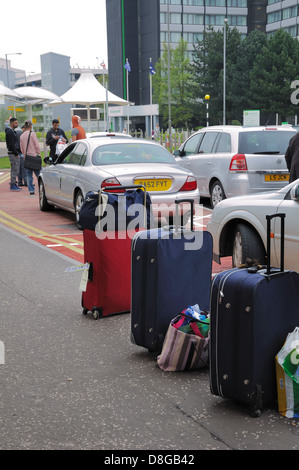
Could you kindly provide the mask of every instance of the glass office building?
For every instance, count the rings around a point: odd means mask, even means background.
[[[244,36],[256,29],[266,32],[266,26],[267,16],[266,12],[268,1],[264,0],[151,0],[147,2],[143,0],[106,0],[109,74],[109,82],[110,90],[119,96],[126,97],[126,75],[123,66],[127,57],[133,72],[129,78],[129,99],[139,105],[149,104],[150,87],[148,78],[150,57],[154,64],[160,56],[163,48],[163,43],[168,42],[168,28],[169,28],[171,48],[175,48],[182,37],[187,42],[190,55],[195,42],[202,39],[204,30],[211,26],[216,30],[223,29],[225,17],[229,26],[238,28],[239,32]]]
[[[281,28],[286,30],[288,32],[294,37],[299,38],[299,20],[298,16],[299,12],[299,0],[286,0],[282,1],[272,0],[268,0],[267,11],[267,21],[266,30],[267,34],[273,34],[277,30]]]

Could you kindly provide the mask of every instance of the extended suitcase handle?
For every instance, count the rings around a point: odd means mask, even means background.
[[[285,225],[285,220],[286,214],[284,213],[277,213],[279,214],[266,215],[267,225],[267,274],[268,276],[271,272],[271,264],[270,260],[271,248],[271,221],[272,219],[277,217],[281,219],[281,239],[280,256],[281,254],[280,263],[280,271],[283,272],[284,270],[284,247]]]
[[[178,205],[181,203],[190,203],[191,207],[191,231],[194,231],[194,200],[190,199],[181,199],[179,200],[175,200],[176,207],[175,226],[175,230],[178,231],[178,221],[179,217],[178,210]]]
[[[112,190],[116,191],[117,190],[126,190],[130,189],[134,190],[139,189],[143,189],[144,191],[144,227],[146,227],[147,222],[146,203],[146,188],[144,185],[140,184],[139,185],[135,185],[113,186],[104,187],[99,190],[99,205],[101,205],[101,195],[103,191],[107,190],[111,191]]]

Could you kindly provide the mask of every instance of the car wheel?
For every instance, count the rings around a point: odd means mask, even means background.
[[[247,259],[254,260],[258,264],[265,264],[265,252],[263,244],[258,234],[250,227],[244,224],[238,224],[235,229],[234,236],[232,258],[232,263],[233,267],[238,267],[246,262]]]
[[[76,223],[79,229],[82,229],[78,222],[79,220],[79,214],[84,201],[83,195],[81,191],[82,190],[78,190],[75,197],[75,215]]]
[[[42,180],[40,180],[39,183],[39,200],[40,210],[43,211],[49,211],[54,209],[54,206],[49,204],[46,197],[45,189],[44,184]]]
[[[210,192],[211,205],[213,209],[219,202],[226,198],[224,190],[222,184],[221,185],[220,181],[217,180],[212,184]]]

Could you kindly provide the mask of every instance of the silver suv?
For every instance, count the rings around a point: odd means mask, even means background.
[[[229,197],[279,189],[288,184],[289,176],[284,156],[290,140],[297,133],[292,127],[284,126],[258,127],[224,126],[210,126],[195,133],[183,143],[179,150],[175,151],[174,155],[178,163],[193,173],[197,180],[199,192],[202,197],[210,197],[212,207],[222,200]]]

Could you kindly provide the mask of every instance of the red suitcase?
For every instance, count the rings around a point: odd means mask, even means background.
[[[130,233],[124,232],[115,232],[115,239],[107,238],[101,240],[97,238],[95,231],[85,229],[83,233],[84,247],[84,262],[90,263],[89,274],[89,279],[86,292],[82,292],[82,299],[83,315],[91,311],[95,320],[101,316],[106,316],[116,313],[125,313],[130,311],[131,275],[131,237],[135,232]]]
[[[136,232],[143,229],[121,230],[110,233],[106,231],[106,237],[97,237],[97,231],[85,228],[83,232],[84,250],[84,262],[89,264],[89,270],[86,291],[82,293],[82,300],[83,314],[87,314],[90,311],[95,319],[118,313],[130,313],[131,291],[131,241]],[[146,209],[147,196],[145,190],[144,195],[144,224],[146,225],[147,210]],[[108,190],[128,189],[133,187],[124,186],[119,187],[112,187]],[[140,185],[132,188],[145,188]],[[101,194],[103,190],[101,190],[99,196],[99,200],[101,200]]]

